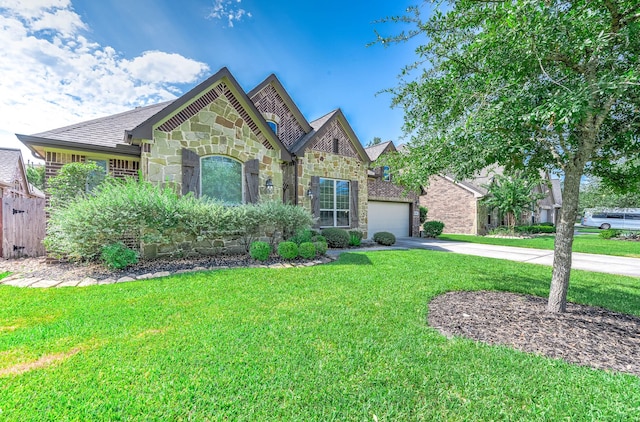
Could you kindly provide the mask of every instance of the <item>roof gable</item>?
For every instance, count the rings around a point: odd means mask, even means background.
[[[20,181],[25,194],[31,196],[44,197],[44,194],[34,186],[28,182],[26,170],[20,149],[0,148],[0,185],[3,185],[13,187],[16,181]]]
[[[362,146],[359,140],[340,109],[337,109],[313,121],[310,124],[313,130],[302,138],[291,147],[291,152],[297,155],[302,155],[307,148],[311,148],[325,136],[330,129],[337,127],[343,131],[357,155],[362,161],[368,164],[370,163],[369,157]]]
[[[369,157],[372,162],[376,160],[383,154],[397,151],[393,141],[389,141],[370,146],[365,148],[365,151]]]
[[[132,141],[143,139],[153,139],[153,129],[167,132],[174,129],[187,120],[192,117],[218,97],[225,97],[249,126],[263,144],[280,150],[283,160],[291,159],[289,152],[269,127],[265,120],[245,93],[227,68],[222,69],[173,102],[150,117],[128,132],[128,138]]]

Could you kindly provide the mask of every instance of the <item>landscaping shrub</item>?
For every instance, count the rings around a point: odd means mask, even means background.
[[[317,250],[316,252],[316,247],[314,243],[308,242],[304,242],[299,245],[298,252],[299,252],[299,256],[306,259],[310,259],[315,257]]]
[[[333,248],[345,248],[349,246],[350,236],[347,230],[339,228],[327,228],[322,231],[322,234],[325,238],[327,242],[328,247]]]
[[[550,222],[543,222],[538,224],[540,225],[538,226],[543,226],[554,227],[554,224]]]
[[[609,239],[614,238],[621,234],[622,232],[621,230],[613,229],[605,229],[607,230],[603,230],[599,233],[599,237],[605,239]]]
[[[101,259],[105,266],[110,269],[123,269],[138,262],[138,258],[137,253],[120,242],[118,242],[103,247],[101,253]]]
[[[349,246],[360,246],[362,238],[363,238],[363,234],[361,231],[357,230],[351,230],[349,231],[348,231],[350,238],[349,242]]]
[[[327,250],[328,250],[328,246],[326,242],[317,241],[313,242],[314,246],[315,246],[317,255],[321,256],[326,254]]]
[[[313,217],[304,207],[290,205],[277,201],[267,201],[257,205],[261,210],[264,216],[263,227],[272,232],[271,241],[272,245],[280,234],[284,240],[289,239],[299,232],[310,228],[313,224]]]
[[[47,192],[50,196],[50,206],[53,208],[64,207],[78,197],[84,197],[102,183],[106,177],[104,169],[93,162],[87,162],[85,163],[77,162],[64,165],[59,171],[57,175],[52,177],[47,180]]]
[[[378,232],[374,234],[373,239],[376,243],[383,245],[388,246],[392,245],[396,243],[396,237],[392,233],[386,232]]]
[[[529,234],[550,233],[556,233],[556,228],[552,225],[544,225],[540,224],[540,225],[516,226],[514,231],[517,233]]]
[[[299,249],[297,244],[293,242],[288,241],[284,241],[279,243],[277,249],[278,255],[287,260],[295,259],[299,253]]]
[[[303,244],[301,243],[311,242],[314,235],[313,231],[308,229],[304,229],[306,230],[301,230],[296,233],[296,235],[287,240],[294,242],[299,245]]]
[[[420,224],[426,223],[425,222],[427,217],[428,209],[427,207],[421,206],[419,208],[419,218]]]
[[[323,236],[319,234],[317,234],[313,236],[311,240],[313,242],[322,242],[326,244],[327,242],[326,238]]]
[[[266,242],[259,241],[251,242],[249,253],[252,258],[259,261],[266,261],[269,259],[271,252],[271,246]]]
[[[435,238],[441,234],[445,226],[443,222],[434,220],[435,221],[428,221],[423,224],[423,232],[425,237],[430,238]]]

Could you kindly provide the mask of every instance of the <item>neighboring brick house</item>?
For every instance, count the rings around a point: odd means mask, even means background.
[[[484,235],[491,229],[504,224],[502,217],[496,210],[489,210],[480,201],[489,193],[484,186],[489,185],[494,174],[501,173],[501,169],[484,169],[474,180],[456,181],[451,177],[438,175],[430,178],[424,194],[420,196],[420,205],[428,208],[427,220],[436,220],[441,221],[445,224],[444,233]],[[551,186],[550,190],[545,186],[539,186],[535,188],[535,192],[545,192],[546,196],[538,202],[532,211],[524,213],[519,224],[550,222],[556,224],[562,202],[560,183],[559,179],[551,179],[548,174],[542,174],[543,179],[547,180]]]
[[[274,74],[248,93],[243,90],[228,69],[224,68],[176,100],[136,109],[122,113],[32,135],[16,135],[20,140],[46,162],[46,178],[55,175],[61,166],[70,162],[95,161],[109,173],[118,177],[142,174],[143,178],[156,184],[169,184],[184,194],[191,192],[198,197],[205,196],[231,204],[254,203],[261,199],[275,199],[305,207],[318,217],[319,227],[358,228],[367,232],[367,171],[370,160],[342,112],[338,109],[312,122],[307,121]]]
[[[414,192],[408,192],[402,187],[393,183],[393,177],[392,170],[387,166],[380,166],[369,170],[368,185],[368,224],[370,237],[378,231],[388,231],[399,237],[412,236],[416,237],[420,235],[419,206],[418,197]],[[365,148],[372,163],[385,153],[397,151],[393,142],[389,141]]]

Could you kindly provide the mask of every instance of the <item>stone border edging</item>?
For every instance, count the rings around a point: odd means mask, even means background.
[[[279,263],[268,265],[230,266],[217,266],[207,267],[197,266],[190,269],[183,269],[172,273],[168,271],[163,271],[152,273],[148,273],[135,276],[131,275],[126,275],[119,278],[108,278],[101,280],[88,277],[81,280],[73,280],[61,281],[37,277],[29,277],[28,274],[19,273],[13,274],[0,280],[0,285],[6,285],[16,287],[45,288],[56,287],[83,287],[97,285],[102,285],[136,281],[164,277],[180,274],[204,271],[210,271],[240,268],[270,268],[274,269],[304,267],[308,267],[328,263],[336,260],[338,256],[326,256],[319,259],[299,264],[293,263]]]

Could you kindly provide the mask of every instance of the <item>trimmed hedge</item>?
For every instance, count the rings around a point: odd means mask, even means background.
[[[349,246],[350,236],[347,230],[339,228],[327,228],[322,231],[322,236],[326,237],[327,244],[329,248],[345,248]]]
[[[298,252],[299,252],[299,256],[305,259],[310,259],[315,257],[316,255],[316,247],[313,243],[309,242],[304,242],[299,245]]]
[[[425,237],[430,238],[435,238],[441,234],[445,226],[443,222],[434,220],[435,221],[428,221],[423,224],[423,233]]]
[[[396,236],[389,232],[378,232],[374,234],[373,239],[376,243],[387,246],[390,246],[396,243]]]
[[[251,243],[249,253],[252,258],[259,261],[266,261],[269,259],[271,252],[271,246],[266,242],[260,241],[256,241]]]
[[[277,249],[278,255],[287,260],[291,260],[297,257],[299,253],[299,249],[297,244],[293,242],[288,241],[284,241],[279,243]]]
[[[550,226],[546,224],[541,224],[539,225],[517,226],[516,225],[515,230],[516,233],[530,234],[549,233],[556,233],[556,228],[552,225]]]
[[[313,243],[316,249],[316,252],[318,256],[320,256],[325,255],[328,249],[328,246],[326,242],[316,241],[313,242]]]

